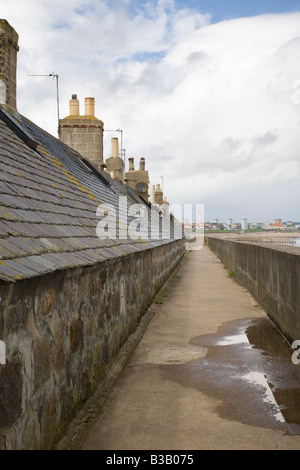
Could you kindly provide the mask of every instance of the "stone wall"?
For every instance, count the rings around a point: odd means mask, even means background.
[[[208,236],[206,243],[226,267],[232,276],[242,283],[253,296],[284,335],[289,341],[300,340],[300,249],[295,247],[282,245],[266,246],[225,239],[223,236]]]
[[[157,292],[175,268],[186,250],[183,239],[175,242],[90,266],[55,272],[44,276],[16,282],[0,284],[0,339],[6,345],[6,364],[0,364],[0,449],[51,449],[59,436],[63,426],[73,418],[75,413],[101,382],[120,348],[135,329]]]

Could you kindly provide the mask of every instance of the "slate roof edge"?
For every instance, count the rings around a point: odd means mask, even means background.
[[[36,150],[36,149],[39,144],[28,132],[24,130],[22,126],[19,124],[18,120],[7,111],[0,105],[0,118],[18,137],[27,145],[34,150]]]
[[[55,136],[54,136],[48,132],[26,117],[27,116],[20,115],[21,121],[21,125],[23,120],[28,123],[32,126],[36,128],[45,135],[54,140],[65,149],[66,153],[78,164],[87,172],[95,174],[99,178],[100,178],[102,182],[111,188],[111,183],[107,177],[108,174],[104,176],[79,152],[74,149]],[[44,146],[43,144],[39,142],[39,145]]]
[[[159,240],[159,245],[145,242],[138,242],[139,248],[137,248],[135,244],[126,244],[104,249],[100,248],[96,249],[88,249],[79,251],[65,252],[65,256],[69,254],[77,257],[77,264],[71,264],[60,267],[52,263],[51,258],[59,257],[60,253],[44,253],[40,255],[30,255],[26,257],[5,260],[5,264],[8,270],[13,269],[16,264],[24,265],[30,258],[33,262],[28,269],[28,273],[21,276],[10,275],[1,273],[0,276],[0,284],[14,283],[35,278],[43,277],[45,275],[79,268],[90,267],[106,263],[112,263],[116,260],[134,256],[137,252],[140,253],[178,241],[179,240]],[[126,247],[127,251],[123,253],[116,253],[116,256],[107,256],[100,259],[100,254],[98,252],[94,262],[89,262],[84,259],[85,252],[95,252],[98,250],[109,252],[115,248],[119,248],[121,247]],[[34,270],[35,265],[38,266],[42,265],[45,269],[39,272]],[[78,262],[81,258],[82,262]],[[0,263],[3,264],[3,263],[0,259]]]

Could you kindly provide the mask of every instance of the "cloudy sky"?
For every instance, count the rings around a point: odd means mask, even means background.
[[[28,75],[59,74],[60,118],[69,115],[69,100],[75,92],[81,103],[81,113],[84,114],[84,97],[95,96],[96,116],[104,122],[105,132],[104,149],[106,158],[110,156],[112,137],[120,137],[121,133],[109,130],[122,129],[122,142],[126,157],[135,157],[136,166],[141,156],[145,157],[152,184],[163,182],[165,195],[170,203],[205,204],[205,220],[233,218],[238,223],[244,216],[250,221],[271,222],[276,218],[300,221],[300,0],[257,1],[215,0],[0,0],[1,17],[9,21],[19,34],[18,75],[18,111],[57,137],[56,80],[50,77],[32,77]]]

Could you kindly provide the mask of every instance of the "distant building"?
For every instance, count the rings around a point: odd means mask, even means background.
[[[241,226],[242,230],[247,230],[248,228],[247,218],[243,218],[241,221]]]
[[[284,227],[282,223],[282,219],[278,218],[279,219],[275,219],[273,224],[272,224],[270,228],[274,230],[279,229],[284,229]]]

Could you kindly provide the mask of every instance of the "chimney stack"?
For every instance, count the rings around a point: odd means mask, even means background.
[[[16,81],[17,73],[17,53],[19,49],[18,44],[19,36],[6,20],[2,19],[0,21],[0,104],[8,108],[8,111],[16,111],[17,107],[16,93],[17,91]]]
[[[125,176],[126,184],[131,188],[137,192],[137,194],[147,201],[149,196],[148,192],[149,186],[149,178],[148,171],[145,170],[145,158],[141,157],[139,168],[138,170],[134,170],[134,158],[130,157],[132,158],[128,158],[129,164],[129,169]]]
[[[155,191],[154,189],[155,204],[162,205],[164,201],[163,200],[163,192],[160,186],[160,184],[156,184]]]
[[[103,122],[95,117],[95,102],[94,98],[85,98],[85,115],[80,115],[79,107],[79,101],[76,94],[72,94],[72,98],[69,101],[70,111],[70,115],[64,118],[59,120],[59,139],[65,143],[88,159],[91,163],[98,171],[102,171],[104,167],[103,158],[103,130],[104,126]]]
[[[106,171],[114,178],[118,180],[123,183],[124,183],[124,164],[123,160],[119,157],[119,145],[118,138],[114,137],[111,139],[112,151],[112,156],[107,159],[106,160]]]

